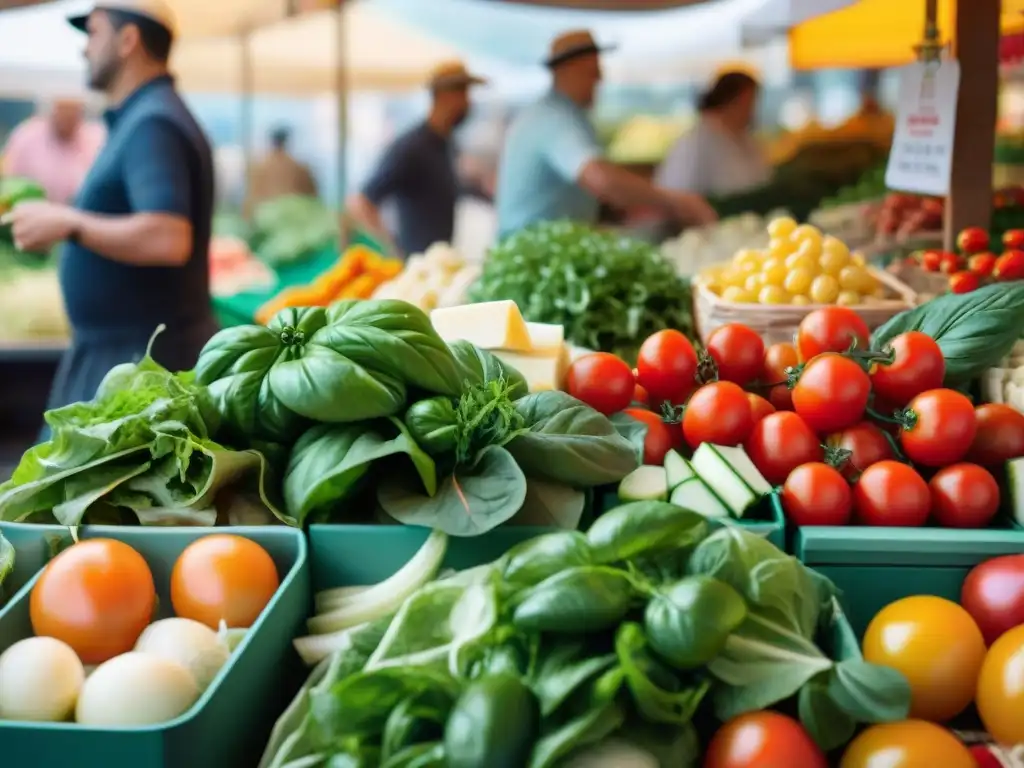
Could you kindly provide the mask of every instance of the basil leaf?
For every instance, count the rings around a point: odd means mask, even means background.
[[[593,551],[595,561],[602,563],[612,563],[662,551],[671,551],[695,546],[707,537],[709,528],[706,519],[697,513],[666,502],[654,501],[641,501],[624,504],[597,518],[587,533],[587,539]]]
[[[996,364],[1008,354],[1024,328],[1024,282],[995,283],[967,294],[946,294],[896,316],[875,331],[872,337],[873,347],[880,348],[899,334],[909,331],[919,331],[933,338],[942,350],[946,366],[945,383],[950,386],[962,385]]]
[[[505,558],[505,564],[502,577],[506,582],[524,586],[532,586],[556,574],[569,567],[592,564],[593,558],[586,536],[578,531],[560,531],[542,535],[521,543],[510,549]]]
[[[584,643],[577,641],[559,641],[544,650],[533,678],[532,688],[540,703],[542,716],[549,717],[585,683],[608,670],[616,661],[615,654],[607,654],[596,656],[589,654]]]
[[[624,412],[612,414],[609,419],[619,434],[631,442],[635,449],[638,463],[642,464],[643,460],[646,436],[648,429],[647,425]]]
[[[463,340],[457,340],[449,344],[452,353],[459,366],[464,383],[479,385],[494,381],[504,380],[510,387],[509,398],[515,400],[527,394],[529,390],[528,384],[522,374],[513,367],[502,361],[492,353]]]
[[[527,475],[575,486],[595,486],[619,481],[639,465],[634,445],[620,435],[608,418],[576,399],[562,392],[548,391],[526,395],[514,404],[530,430],[514,438],[507,447]]]
[[[0,607],[4,604],[7,593],[3,588],[3,583],[10,575],[14,569],[16,553],[13,546],[0,532]]]
[[[798,713],[801,723],[812,738],[822,750],[827,752],[842,746],[850,741],[856,731],[857,721],[849,714],[838,706],[829,694],[829,682],[832,678],[832,670],[821,674],[807,682],[800,690],[798,696]]]
[[[589,709],[539,739],[535,745],[528,768],[552,768],[571,753],[585,746],[600,742],[620,728],[625,721],[625,712],[620,705],[612,701]]]
[[[454,455],[458,444],[458,425],[455,408],[450,397],[438,396],[413,403],[405,413],[404,422],[412,438],[429,454],[436,457]]]
[[[847,659],[837,663],[828,681],[828,694],[837,707],[859,722],[875,723],[892,722],[906,719],[909,713],[911,694],[909,683],[903,674],[892,668],[869,663],[860,659]]]

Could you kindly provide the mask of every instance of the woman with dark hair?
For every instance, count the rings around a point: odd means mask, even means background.
[[[657,183],[666,188],[710,196],[719,196],[737,193],[765,183],[770,176],[769,167],[751,132],[760,84],[749,74],[739,71],[728,71],[719,75],[712,87],[700,97],[698,122],[675,143],[657,173]]]

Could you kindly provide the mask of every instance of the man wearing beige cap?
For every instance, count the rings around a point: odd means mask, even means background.
[[[174,17],[164,0],[101,0],[89,14],[69,19],[74,26],[89,33],[85,51],[91,88],[104,92],[110,105],[105,115],[109,137],[70,207],[52,202],[25,203],[11,213],[15,245],[27,251],[45,251],[66,240],[60,259],[60,279],[72,332],[72,343],[58,370],[49,404],[51,408],[92,399],[104,375],[115,365],[140,359],[158,325],[167,327],[153,345],[154,359],[173,370],[189,369],[216,328],[210,303],[208,253],[214,199],[212,155],[208,141],[175,89],[167,67],[175,31]]]
[[[509,128],[498,174],[496,200],[500,235],[504,236],[537,222],[564,218],[596,224],[600,201],[619,208],[657,207],[684,224],[700,224],[712,221],[717,217],[709,205],[697,195],[660,188],[643,178],[603,159],[595,131],[586,113],[593,103],[597,86],[601,79],[600,52],[610,49],[599,47],[589,31],[579,30],[562,34],[554,40],[545,64],[552,74],[553,88],[541,100],[522,110]]]
[[[400,253],[410,254],[424,251],[435,242],[450,242],[454,233],[455,208],[459,190],[451,142],[452,132],[469,116],[469,88],[484,83],[483,79],[469,73],[461,62],[447,62],[436,67],[430,75],[427,83],[431,96],[431,107],[427,119],[400,136],[386,149],[376,169],[359,193],[351,196],[346,203],[346,213],[350,220]],[[397,237],[393,238],[383,223],[380,208],[387,202],[395,203],[397,216]]]

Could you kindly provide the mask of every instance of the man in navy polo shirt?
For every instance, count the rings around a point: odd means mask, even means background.
[[[86,51],[91,88],[105,92],[111,106],[105,116],[110,135],[71,207],[45,201],[20,204],[11,214],[15,244],[27,252],[45,251],[66,240],[60,260],[60,278],[72,331],[72,344],[56,373],[49,408],[92,399],[105,373],[116,364],[139,360],[158,324],[167,326],[154,345],[154,359],[172,370],[191,369],[202,347],[217,328],[209,301],[208,254],[214,199],[213,162],[208,140],[175,90],[167,65],[175,30],[174,16],[163,0],[103,0],[87,15],[70,19],[71,24],[88,32]]]

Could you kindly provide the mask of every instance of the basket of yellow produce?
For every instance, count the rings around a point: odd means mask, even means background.
[[[742,249],[729,261],[706,268],[693,279],[694,318],[700,337],[704,339],[719,326],[736,322],[755,328],[770,343],[789,341],[803,317],[819,306],[837,304],[854,308],[872,330],[918,302],[916,293],[890,273],[871,268],[860,253],[850,251],[846,244],[810,225],[799,225],[790,217],[774,219],[768,226],[769,244],[765,249]]]

